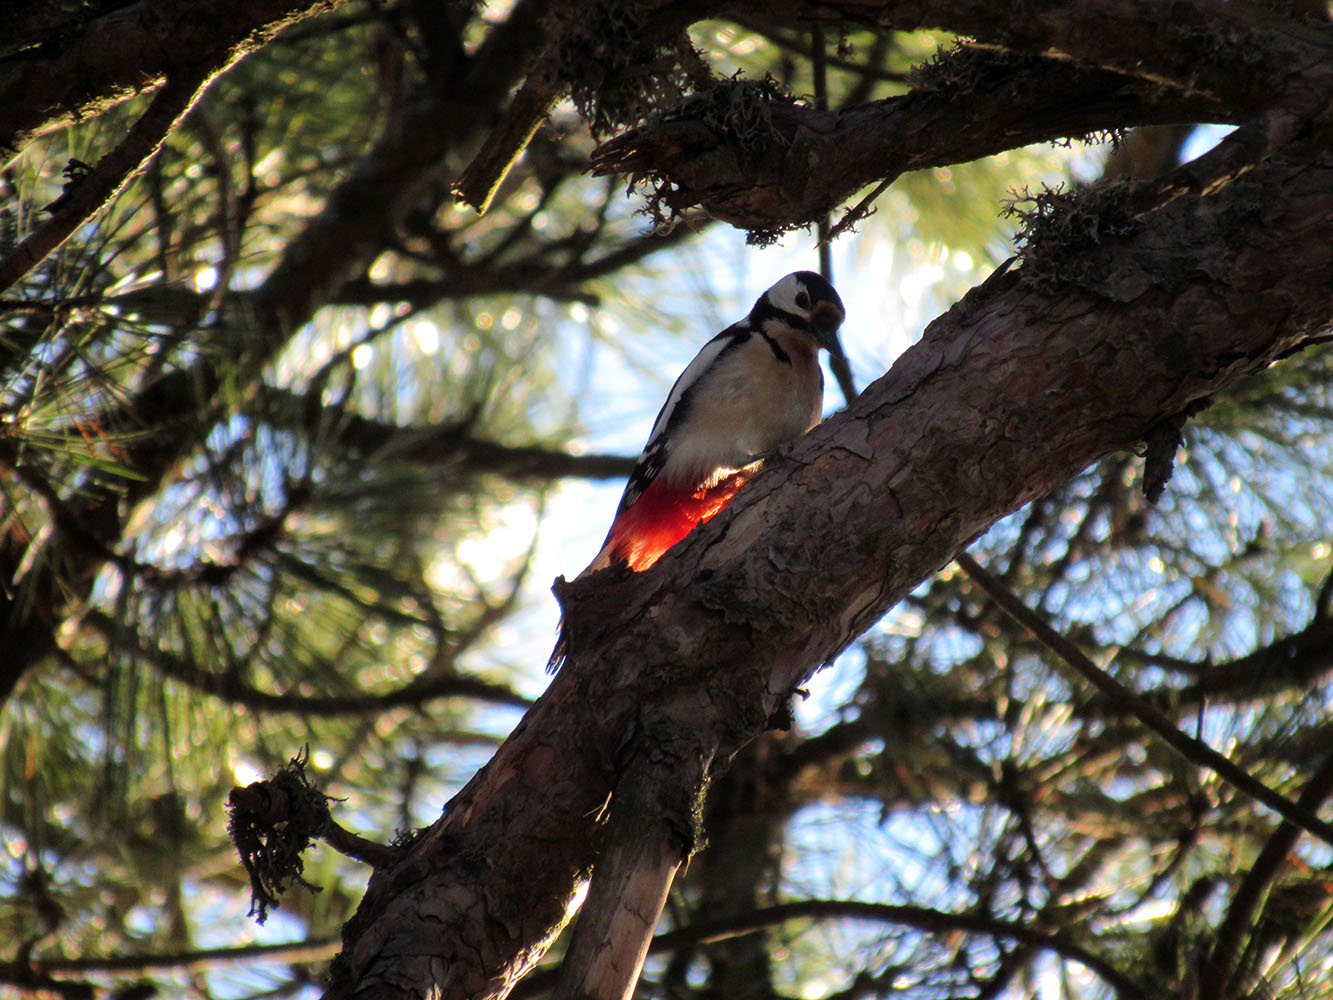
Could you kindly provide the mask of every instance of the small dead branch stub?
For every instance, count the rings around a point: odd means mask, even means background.
[[[228,831],[250,880],[252,893],[251,913],[262,924],[266,920],[269,908],[278,906],[281,895],[295,882],[315,893],[322,889],[303,878],[303,854],[329,823],[328,798],[311,783],[305,772],[309,748],[290,759],[287,766],[269,779],[233,789],[228,800],[229,821]]]

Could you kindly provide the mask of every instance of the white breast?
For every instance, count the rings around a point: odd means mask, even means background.
[[[780,362],[769,345],[757,334],[721,357],[700,381],[683,426],[672,434],[671,451],[662,473],[673,484],[694,486],[711,485],[778,445],[794,440],[819,422],[822,410],[822,376],[818,367],[817,348],[805,337],[792,331],[791,337],[776,337],[792,363]]]

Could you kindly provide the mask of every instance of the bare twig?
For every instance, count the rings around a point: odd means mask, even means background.
[[[257,959],[278,959],[290,964],[320,961],[334,956],[341,946],[340,936],[333,936],[273,945],[253,945],[137,955],[132,954],[101,957],[34,959],[33,967],[43,972],[116,972],[185,969],[191,970],[231,962],[251,962]]]
[[[541,71],[529,74],[513,100],[502,123],[490,134],[481,148],[453,185],[453,192],[460,201],[472,207],[480,214],[485,213],[508,172],[524,150],[560,95],[560,90],[552,77]]]
[[[821,241],[828,242],[842,235],[871,214],[874,201],[898,178],[894,176],[882,180],[852,208],[845,211],[842,217],[835,226],[831,228],[826,236],[821,234]]]
[[[828,111],[827,58],[823,26],[817,22],[811,27],[811,55],[816,107],[820,111]],[[850,405],[857,395],[857,391],[848,360],[839,343],[839,351],[835,354],[831,353],[829,362],[830,368],[841,389],[845,402]],[[817,242],[820,272],[827,281],[833,283],[831,244],[832,235],[830,218],[827,213],[817,221]]]
[[[243,705],[256,711],[288,712],[301,717],[364,716],[402,707],[418,708],[435,699],[458,697],[526,709],[533,702],[507,686],[466,675],[442,675],[426,683],[409,682],[380,694],[352,691],[343,694],[311,695],[300,693],[275,693],[251,686],[226,673],[214,672],[198,666],[188,659],[143,641],[135,651],[138,656],[146,658],[164,673],[198,690],[229,703]],[[116,625],[109,615],[90,610],[80,621],[110,639],[115,635]]]
[[[387,866],[399,858],[401,851],[394,847],[370,840],[343,827],[330,815],[319,836],[327,845],[345,856],[377,868]]]

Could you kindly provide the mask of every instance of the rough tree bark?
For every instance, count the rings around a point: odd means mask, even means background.
[[[999,518],[1055,487],[1099,457],[1130,446],[1198,401],[1276,360],[1325,330],[1333,313],[1333,170],[1329,164],[1329,32],[1249,5],[1178,5],[1169,12],[1126,3],[1050,4],[997,27],[991,5],[946,1],[932,5],[834,4],[821,7],[855,22],[900,27],[940,24],[1022,52],[1078,61],[1089,73],[1117,72],[1232,111],[1214,117],[1252,121],[1218,151],[1156,192],[1149,211],[1123,198],[1116,220],[1094,208],[1036,235],[1023,267],[996,276],[931,325],[923,339],[856,403],[778,460],[719,517],[646,574],[594,580],[565,592],[570,654],[564,670],[508,742],[397,867],[377,873],[347,937],[330,995],[503,996],[555,932],[567,901],[594,861],[605,815],[624,799],[674,804],[678,829],[687,829],[708,782],[690,767],[655,790],[617,791],[623,761],[654,750],[721,762],[781,712],[792,691],[911,589]],[[883,108],[859,121],[782,109],[791,120],[766,147],[769,170],[723,129],[700,130],[668,116],[603,148],[603,165],[660,177],[669,208],[698,203],[739,224],[759,228],[809,219],[811,177],[827,176],[847,140],[820,142],[843,125],[865,138],[881,123]],[[882,131],[865,144],[882,152],[888,175],[916,161]],[[662,836],[659,818],[643,821],[645,845]]]
[[[994,277],[930,326],[922,340],[851,408],[774,460],[725,512],[645,574],[599,576],[568,592],[569,654],[565,667],[504,746],[397,863],[376,870],[357,916],[348,925],[330,996],[502,997],[542,955],[595,862],[616,809],[632,856],[634,822],[624,803],[642,803],[653,866],[668,871],[691,850],[696,815],[711,773],[765,726],[779,722],[794,689],[989,525],[1108,453],[1131,447],[1161,423],[1326,332],[1333,313],[1333,37],[1322,27],[1252,3],[1050,0],[1000,22],[994,4],[974,1],[772,3],[770,15],[890,29],[942,26],[1025,58],[993,61],[1005,84],[930,92],[829,117],[782,108],[764,159],[677,116],[662,121],[681,133],[639,131],[613,141],[602,161],[671,185],[669,208],[698,204],[747,228],[800,224],[859,184],[918,165],[955,162],[1039,137],[1147,122],[1214,120],[1249,123],[1204,165],[1184,170],[1143,204],[1113,199],[1068,206],[1018,267]],[[382,223],[379,191],[387,174],[408,189],[436,170],[448,150],[447,128],[429,128],[441,94],[428,94],[386,130],[380,152],[352,176],[256,297],[262,355],[320,306],[364,263],[366,227]],[[171,73],[136,49],[129,72],[112,58],[101,78],[33,68],[57,49],[47,46],[0,61],[0,146],[13,146],[72,112],[88,114]],[[453,88],[517,79],[522,57],[559,43],[558,33],[536,30],[546,4],[519,2],[511,43],[483,45]],[[173,60],[200,44],[189,64],[224,62],[279,23],[318,4],[247,5],[244,25],[177,36]],[[76,512],[91,541],[77,553],[80,578],[90,579],[116,537],[115,498],[94,498]],[[142,0],[65,42],[67,50],[134,36],[145,13],[183,8]],[[664,36],[699,18],[753,10],[751,4],[642,4]],[[51,652],[53,622],[33,622],[12,636],[19,661],[0,670],[11,683],[34,658]],[[135,404],[188,412],[213,390],[206,379],[154,388]],[[183,440],[145,467],[159,475],[189,442]],[[453,127],[486,109],[476,100],[445,120]],[[839,149],[857,149],[856,170],[840,173]],[[622,776],[650,775],[630,796]],[[690,764],[677,768],[630,765],[667,759]]]
[[[847,411],[831,419],[778,459],[721,515],[647,573],[589,581],[571,595],[569,657],[562,672],[505,745],[394,869],[377,872],[347,938],[329,995],[500,997],[528,969],[564,917],[564,906],[593,863],[621,761],[647,741],[704,747],[720,762],[782,712],[790,693],[922,580],[1000,518],[1112,451],[1133,447],[1153,426],[1294,350],[1326,328],[1333,313],[1333,166],[1328,161],[1329,125],[1305,122],[1281,151],[1234,178],[1229,156],[1252,141],[1242,134],[1210,158],[1218,172],[1204,193],[1175,198],[1138,221],[1132,234],[1083,247],[1063,269],[1058,259],[996,275],[932,324],[921,341]],[[698,801],[706,779],[657,791],[660,801]]]
[[[1246,4],[1181,4],[1168,11],[1127,3],[1051,3],[997,26],[992,5],[944,1],[933,4],[821,4],[820,14],[883,27],[942,25],[1027,54],[1078,62],[1073,74],[1122,73],[1175,94],[1177,112],[1223,107],[1213,118],[1250,123],[1202,161],[1180,171],[1142,202],[1119,195],[1066,206],[1034,232],[1023,264],[989,279],[928,328],[922,340],[852,406],[775,459],[730,508],[645,574],[599,576],[563,590],[569,639],[566,666],[506,744],[396,866],[375,873],[335,970],[330,996],[502,997],[541,954],[597,856],[607,816],[628,801],[641,816],[645,849],[674,828],[683,859],[710,771],[688,766],[644,789],[641,768],[625,765],[648,754],[719,764],[782,714],[793,691],[901,598],[993,523],[1111,452],[1131,447],[1199,401],[1322,336],[1333,316],[1333,180],[1329,32]],[[806,220],[812,178],[831,174],[839,146],[819,138],[846,125],[887,163],[882,177],[921,160],[881,128],[884,107],[868,114],[813,118],[798,109],[769,155],[797,150],[756,177],[753,159],[736,137],[687,125],[687,142],[669,115],[603,149],[604,165],[652,174],[671,209],[697,203],[741,225],[760,228]],[[1103,127],[1170,117],[1112,100],[1103,118],[1074,116],[1082,128]],[[564,996],[619,996],[623,983],[598,993],[567,975]],[[778,4],[779,13],[807,13],[804,4]]]

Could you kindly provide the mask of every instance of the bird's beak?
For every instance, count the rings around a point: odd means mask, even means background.
[[[834,304],[829,302],[818,302],[811,313],[811,325],[817,342],[829,352],[831,356],[840,358],[844,357],[838,338],[838,330],[844,318],[844,312]]]

